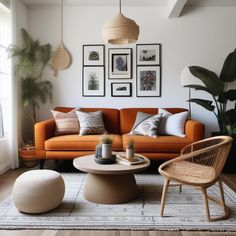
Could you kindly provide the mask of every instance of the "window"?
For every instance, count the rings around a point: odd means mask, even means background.
[[[0,138],[7,135],[9,131],[10,127],[10,114],[9,110],[11,105],[11,70],[11,63],[9,58],[8,57],[7,48],[11,41],[11,18],[10,11],[0,3]]]

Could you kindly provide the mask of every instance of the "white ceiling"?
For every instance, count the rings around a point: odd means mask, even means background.
[[[64,0],[65,4],[66,5],[77,6],[116,6],[120,3],[119,2],[118,0]],[[188,0],[187,4],[185,5],[210,6],[236,6],[236,0]],[[165,6],[168,4],[168,0],[122,0],[122,5],[125,6]],[[24,3],[30,6],[37,5],[50,5],[59,4],[61,0],[22,0]]]

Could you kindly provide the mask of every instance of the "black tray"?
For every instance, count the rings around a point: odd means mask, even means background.
[[[101,164],[112,164],[116,162],[116,155],[112,155],[112,157],[110,158],[105,158],[94,156],[94,159],[96,163]]]

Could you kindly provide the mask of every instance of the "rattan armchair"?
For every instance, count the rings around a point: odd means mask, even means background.
[[[177,182],[181,185],[189,185],[198,188],[202,191],[203,199],[205,207],[206,215],[206,219],[209,221],[219,220],[223,219],[228,218],[229,214],[229,210],[225,203],[224,197],[224,193],[220,175],[226,160],[232,144],[232,138],[228,136],[217,136],[198,141],[193,143],[183,148],[180,156],[176,158],[166,162],[159,167],[159,173],[166,178],[165,179],[163,189],[161,203],[161,210],[160,214],[163,216],[167,192],[171,181]],[[223,207],[224,214],[220,216],[211,217],[209,209],[208,200],[210,200]],[[216,199],[212,197],[207,194],[207,188],[215,184],[218,181],[221,198],[221,200]]]

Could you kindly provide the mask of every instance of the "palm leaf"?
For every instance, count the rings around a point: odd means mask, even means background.
[[[197,104],[201,106],[210,111],[214,111],[215,107],[216,106],[212,105],[213,102],[209,100],[208,100],[193,98],[194,99],[189,99],[188,102],[192,102]]]

